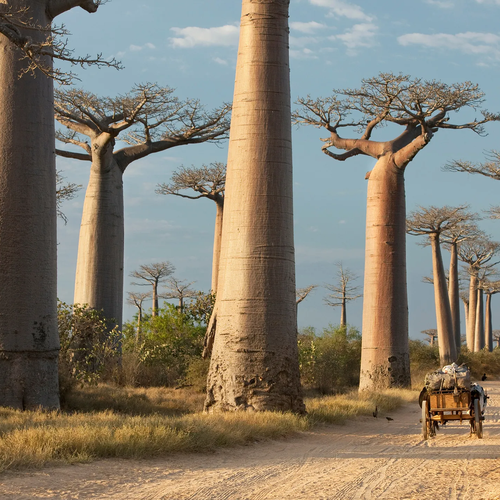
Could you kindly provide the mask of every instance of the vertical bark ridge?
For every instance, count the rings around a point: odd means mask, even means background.
[[[51,80],[37,71],[36,78],[28,73],[19,79],[20,71],[27,61],[19,61],[20,53],[4,36],[0,36],[0,195],[0,274],[2,282],[0,288],[0,404],[22,409],[30,409],[38,407],[59,408],[57,361],[59,345],[57,325],[56,249],[56,196],[53,107],[53,85]],[[33,21],[46,27],[50,22],[45,13],[45,2],[27,0],[23,2],[5,2],[16,7],[29,7]],[[29,35],[35,41],[43,41],[43,35],[31,29]],[[50,67],[52,61],[46,57],[45,64]]]
[[[480,287],[477,290],[476,319],[474,329],[474,351],[476,352],[480,351],[484,348],[485,344],[484,331],[484,324],[483,301],[483,291]]]
[[[449,299],[452,319],[455,342],[457,354],[460,354],[461,344],[461,333],[460,310],[460,297],[458,275],[458,260],[457,243],[453,241],[450,245],[450,255],[449,282]]]
[[[397,168],[390,157],[386,156],[378,160],[368,179],[366,234],[364,292],[360,390],[374,390],[392,387],[408,387],[410,383],[408,335],[408,312],[406,278],[406,217],[404,175],[404,170]]]
[[[207,387],[205,408],[209,411],[232,410],[281,410],[304,411],[299,378],[296,333],[295,275],[294,257],[290,99],[288,53],[288,0],[243,0],[241,24],[228,157],[217,305],[217,323]]]

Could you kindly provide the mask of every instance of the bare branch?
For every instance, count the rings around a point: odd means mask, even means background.
[[[66,225],[68,219],[62,211],[61,206],[64,201],[68,201],[74,198],[76,194],[83,186],[73,183],[63,184],[64,179],[60,171],[56,171],[56,181],[57,185],[56,190],[56,203],[57,215],[62,218]]]
[[[303,301],[309,294],[311,291],[318,287],[318,285],[312,284],[307,287],[303,288],[300,288],[296,289],[296,303],[297,305]]]

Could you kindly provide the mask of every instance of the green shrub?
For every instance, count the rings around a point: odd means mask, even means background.
[[[118,370],[121,335],[116,326],[110,330],[109,321],[103,316],[102,312],[92,309],[85,305],[70,305],[58,300],[58,328],[60,340],[59,363],[59,380],[61,401],[75,386],[94,385],[104,378],[110,379],[114,377]]]
[[[437,346],[431,346],[419,340],[410,340],[409,344],[410,366],[412,387],[419,388],[423,387],[425,375],[430,372],[440,368],[439,352]]]
[[[165,304],[154,317],[149,316],[141,325],[140,337],[137,339],[135,324],[126,324],[124,330],[123,353],[124,380],[133,385],[144,386],[175,386],[183,383],[191,363],[195,360],[201,359],[205,330],[204,326],[196,322],[192,315],[180,312],[176,307],[170,304]]]
[[[459,364],[464,363],[470,368],[472,377],[479,380],[485,372],[487,375],[488,379],[496,379],[500,377],[500,348],[495,348],[491,353],[485,349],[478,352],[471,352],[465,347],[463,347],[458,361]]]
[[[361,335],[355,328],[329,325],[330,327],[323,329],[321,336],[316,335],[314,329],[309,328],[302,331],[298,336],[299,358],[303,386],[318,389],[322,394],[344,392],[349,388],[359,385],[361,349]]]

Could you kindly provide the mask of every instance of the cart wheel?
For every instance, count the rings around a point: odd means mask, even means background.
[[[474,413],[475,431],[478,438],[479,439],[483,438],[483,433],[481,415],[479,407],[479,400],[475,398],[474,403]]]
[[[428,440],[428,421],[427,423],[428,417],[428,413],[427,408],[428,402],[429,401],[425,400],[422,403],[422,420],[421,418],[422,424],[422,435],[424,440]]]

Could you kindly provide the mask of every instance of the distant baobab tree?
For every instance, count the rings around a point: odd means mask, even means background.
[[[445,365],[457,361],[458,354],[453,323],[446,277],[442,258],[440,242],[441,234],[452,230],[461,224],[470,219],[470,215],[467,211],[467,205],[455,207],[446,206],[442,207],[420,207],[407,216],[407,232],[411,235],[424,235],[428,237],[432,252],[433,278],[439,351],[441,364]]]
[[[486,297],[485,306],[485,346],[490,352],[494,349],[493,341],[492,316],[492,311],[491,304],[492,296],[500,292],[500,280],[490,281],[492,280],[485,279],[483,282],[483,290]]]
[[[428,341],[430,346],[434,346],[438,337],[437,336],[437,329],[427,329],[420,332],[429,337]]]
[[[194,167],[191,168],[181,167],[173,173],[169,184],[164,183],[157,186],[156,193],[166,195],[173,195],[190,199],[208,198],[216,203],[216,215],[214,237],[212,268],[212,283],[211,287],[212,293],[217,293],[219,268],[224,201],[224,195],[226,172],[226,166],[224,163],[216,162],[208,166],[204,165],[198,168]],[[186,190],[192,190],[199,194],[193,196],[183,192]]]
[[[161,293],[159,297],[166,299],[177,299],[178,303],[177,310],[182,313],[184,310],[184,303],[185,299],[190,298],[194,298],[198,296],[199,292],[190,288],[191,285],[195,283],[195,281],[187,283],[185,283],[185,280],[180,280],[170,275],[165,281],[165,283],[167,290]]]
[[[288,0],[243,1],[227,166],[219,280],[216,302],[207,332],[207,353],[213,345],[209,371],[205,407],[206,411],[259,411],[270,410],[304,412],[300,383],[297,340],[295,269],[293,231],[293,196],[290,106]]]
[[[129,93],[115,97],[99,97],[87,91],[74,89],[56,91],[55,118],[69,130],[56,134],[57,139],[65,144],[78,146],[83,149],[83,153],[57,149],[57,154],[69,158],[91,162],[90,177],[85,197],[79,240],[74,301],[103,311],[105,317],[114,318],[121,329],[122,321],[124,249],[124,220],[123,175],[130,164],[149,155],[179,146],[209,142],[218,142],[227,137],[229,126],[228,115],[231,107],[227,104],[209,112],[195,99],[181,100],[175,96],[173,89],[149,83],[135,86]],[[129,145],[115,151],[115,143],[119,139]]]
[[[335,307],[341,307],[341,315],[340,326],[347,326],[347,302],[354,300],[362,296],[362,294],[358,294],[359,286],[352,285],[352,282],[356,280],[358,277],[355,273],[348,269],[343,267],[342,263],[337,263],[337,284],[325,284],[324,286],[333,293],[328,295],[324,300],[326,304]]]
[[[493,338],[496,343],[496,348],[500,348],[500,330],[493,330],[492,334]]]
[[[297,288],[296,291],[296,308],[298,314],[298,305],[308,296],[311,291],[315,289],[318,285],[313,284],[303,288]]]
[[[175,271],[175,267],[168,261],[141,265],[139,269],[134,271],[130,274],[131,277],[141,281],[136,281],[131,283],[132,285],[143,286],[152,286],[152,317],[155,317],[159,308],[159,285],[164,283],[173,273]]]
[[[136,292],[128,292],[128,296],[127,303],[136,307],[138,311],[137,314],[137,325],[136,330],[135,345],[138,346],[141,338],[141,329],[143,314],[143,303],[146,299],[151,298],[151,292],[140,293]]]
[[[60,346],[57,325],[57,304],[56,173],[54,149],[54,132],[53,58],[64,59],[63,47],[53,40],[56,29],[52,24],[56,17],[76,7],[80,7],[88,12],[95,12],[101,2],[88,0],[1,0],[0,5],[0,244],[2,251],[0,261],[0,355],[0,405],[20,409],[59,408],[58,355]]]
[[[408,303],[407,298],[405,228],[406,219],[404,173],[407,166],[431,140],[439,129],[468,129],[483,135],[485,122],[498,120],[499,116],[482,110],[482,118],[468,123],[450,124],[450,113],[466,108],[480,111],[484,96],[477,85],[467,82],[448,85],[435,80],[425,81],[400,74],[382,73],[375,77],[363,80],[360,89],[335,90],[332,97],[314,99],[310,97],[298,99],[299,108],[294,114],[295,122],[326,129],[331,136],[323,141],[322,151],[335,160],[343,161],[358,155],[368,156],[376,160],[375,167],[365,176],[368,180],[366,231],[362,356],[360,390],[410,385],[408,330]],[[392,140],[378,141],[371,138],[375,129],[386,123],[402,126],[403,132]],[[339,136],[343,128],[361,132],[357,138],[346,138]],[[341,153],[334,152],[330,148],[346,151]]]
[[[466,339],[467,348],[471,351],[475,351],[475,346],[477,315],[478,302],[479,276],[480,270],[489,268],[496,265],[490,261],[500,250],[500,244],[492,241],[483,233],[471,240],[468,240],[459,245],[458,252],[459,259],[467,265],[467,270],[469,277],[469,291],[468,312],[466,326]]]

